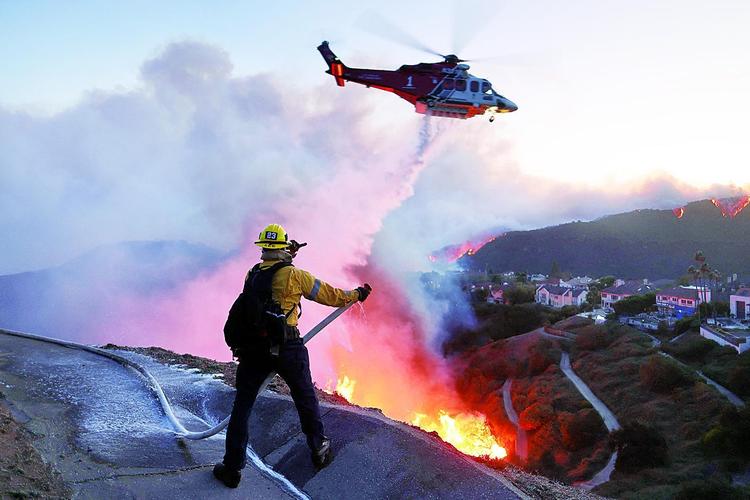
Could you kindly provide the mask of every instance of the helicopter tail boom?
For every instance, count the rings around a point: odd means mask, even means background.
[[[327,41],[323,41],[320,46],[317,47],[322,56],[328,65],[329,68],[327,72],[334,77],[338,86],[342,87],[345,85],[345,81],[342,76],[346,67],[335,54],[331,50]]]

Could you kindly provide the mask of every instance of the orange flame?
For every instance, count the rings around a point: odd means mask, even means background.
[[[415,413],[412,424],[430,432],[436,432],[445,441],[451,444],[457,449],[465,454],[477,457],[487,457],[493,459],[503,459],[507,457],[507,451],[497,442],[489,429],[484,416],[479,414],[460,413],[451,417],[446,411],[440,410],[437,419],[422,413]]]
[[[411,424],[416,426],[428,432],[436,432],[442,440],[450,444],[463,453],[471,456],[482,457],[499,460],[507,457],[507,450],[500,445],[494,437],[488,426],[484,415],[477,413],[461,413],[451,416],[447,411],[439,410],[436,418],[423,413],[415,412]],[[334,390],[330,381],[323,390],[330,394],[337,394],[348,401],[353,402],[354,389],[357,381],[345,375],[338,379]]]
[[[338,378],[335,392],[346,399],[347,401],[352,402],[356,381],[351,379],[346,375],[342,378]]]
[[[345,375],[342,377],[337,379],[335,389],[330,379],[322,390],[329,394],[336,394],[342,397],[351,403],[353,403],[354,390],[357,382]]]
[[[452,263],[466,255],[472,256],[487,244],[495,240],[498,236],[490,236],[464,242],[464,243],[447,247],[428,256],[429,260],[434,263],[439,261],[443,261],[447,263]]]
[[[716,207],[720,209],[723,217],[734,218],[750,204],[750,195],[746,195],[738,198],[716,199],[712,197],[711,201]]]

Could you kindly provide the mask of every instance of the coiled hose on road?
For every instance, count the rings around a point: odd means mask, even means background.
[[[0,333],[59,345],[67,348],[71,348],[85,351],[108,358],[134,370],[144,377],[156,395],[165,414],[174,428],[178,437],[193,440],[200,440],[214,435],[225,429],[229,422],[229,415],[217,425],[206,430],[197,432],[187,430],[176,416],[163,390],[158,382],[145,368],[131,360],[107,350],[83,344],[32,334],[8,330],[0,330]],[[283,482],[284,489],[296,496],[303,498],[308,498],[283,476],[277,473],[269,467],[254,453],[247,453],[252,461],[263,471],[272,476],[274,480]],[[304,345],[316,335],[352,306],[356,302],[352,302],[335,310],[305,335],[302,338]],[[258,395],[263,392],[276,374],[272,372],[265,380],[259,390]]]

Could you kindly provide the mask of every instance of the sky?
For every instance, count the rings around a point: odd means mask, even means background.
[[[518,104],[520,109],[489,124],[485,118],[432,123],[437,144],[397,210],[384,216],[375,249],[384,253],[405,227],[413,235],[415,261],[429,250],[494,227],[529,228],[648,206],[667,207],[705,196],[734,194],[750,186],[750,144],[746,138],[750,80],[750,4],[743,1],[655,1],[356,2],[57,2],[0,0],[0,147],[0,230],[14,236],[3,241],[0,274],[55,265],[97,245],[132,239],[187,239],[229,251],[246,241],[248,217],[231,212],[231,203],[242,203],[241,186],[264,179],[263,169],[284,165],[285,180],[295,185],[327,175],[324,167],[304,167],[305,159],[322,149],[334,157],[346,149],[347,119],[375,141],[358,150],[393,158],[416,146],[421,117],[397,97],[354,85],[339,89],[333,84],[315,47],[325,38],[343,62],[356,67],[392,68],[435,58],[374,34],[394,34],[388,23],[438,51],[473,59],[471,73],[491,80],[496,90]],[[221,82],[221,89],[245,87],[232,101],[220,97],[196,118],[194,106],[181,107],[187,94],[194,98],[208,82]],[[241,124],[232,108],[242,95],[242,104],[273,113],[282,120],[267,130],[247,112]],[[289,156],[283,138],[313,135],[310,126],[322,131]],[[238,167],[250,150],[265,160],[253,164],[251,173]],[[217,195],[239,176],[231,196]],[[366,161],[351,150],[351,162]],[[210,77],[202,83],[190,70]],[[227,137],[209,139],[219,129]]]

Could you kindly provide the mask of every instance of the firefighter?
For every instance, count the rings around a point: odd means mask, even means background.
[[[290,241],[284,227],[272,223],[261,232],[255,244],[262,248],[261,263],[256,268],[267,270],[275,265],[277,269],[271,279],[271,293],[273,301],[279,304],[286,317],[285,341],[274,349],[245,349],[233,352],[239,361],[236,374],[236,394],[226,434],[226,450],[223,461],[214,467],[214,475],[228,487],[237,487],[241,479],[241,472],[246,462],[246,449],[248,442],[248,420],[260,386],[271,371],[276,371],[288,385],[300,419],[302,431],[306,436],[314,465],[319,468],[324,467],[330,459],[330,439],[325,436],[318,402],[311,377],[308,352],[302,341],[297,325],[301,307],[300,303],[301,297],[329,306],[340,307],[355,301],[364,301],[372,290],[367,284],[350,291],[336,288],[318,279],[308,272],[290,265],[283,266],[279,263],[290,263],[300,246],[294,240]],[[250,278],[252,271],[244,279]]]

